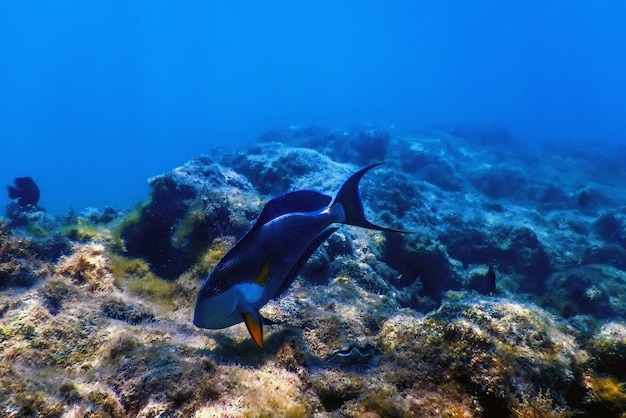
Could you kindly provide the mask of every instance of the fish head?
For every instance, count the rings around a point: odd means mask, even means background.
[[[209,296],[204,296],[199,295],[196,303],[193,321],[194,325],[200,328],[211,329],[221,329],[235,324],[241,321],[241,317],[235,318],[237,303],[238,305],[238,294],[230,288],[229,290]]]
[[[218,329],[225,328],[244,321],[243,314],[254,310],[261,306],[267,301],[262,286],[252,283],[241,283],[223,292],[204,297],[199,295],[196,303],[193,324],[200,328],[211,329]]]

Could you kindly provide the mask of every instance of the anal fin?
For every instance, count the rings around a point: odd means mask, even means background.
[[[261,316],[257,310],[253,312],[246,312],[242,314],[245,324],[251,336],[257,345],[263,350],[263,321]]]

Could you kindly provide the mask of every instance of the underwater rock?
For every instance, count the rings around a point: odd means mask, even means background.
[[[335,162],[328,157],[312,149],[289,146],[279,143],[260,143],[236,155],[232,162],[233,167],[247,177],[251,182],[261,193],[273,197],[293,190],[310,189],[333,195],[345,179],[351,173],[352,169]]]
[[[612,266],[626,272],[626,249],[623,245],[615,243],[608,243],[602,244],[590,243],[584,247],[584,252],[581,258],[582,264],[603,264]]]
[[[476,264],[491,264],[499,262],[502,258],[504,254],[504,250],[502,246],[512,231],[512,227],[508,225],[493,225],[488,228],[483,228],[477,224],[457,222],[459,223],[450,225],[445,229],[439,239],[445,244],[448,254],[453,258],[460,261],[465,265]]]
[[[102,210],[95,208],[91,207],[87,208],[79,214],[80,217],[94,224],[105,224],[109,223],[119,217],[120,215],[119,211],[112,207],[108,206]]]
[[[420,178],[444,190],[453,192],[462,190],[467,183],[455,165],[455,161],[447,154],[434,150],[424,148],[421,143],[410,144],[407,149],[399,155],[401,167],[406,172],[412,174],[419,174]]]
[[[354,249],[353,246],[353,241],[354,237],[348,233],[340,230],[332,234],[322,245],[328,256],[332,260],[333,260],[341,256],[348,255],[352,254]]]
[[[547,285],[550,290],[542,299],[542,304],[555,309],[561,316],[568,317],[580,314],[588,314],[600,319],[617,317],[626,318],[626,289],[623,285],[626,281],[626,272],[608,265],[593,264],[575,267],[553,273],[549,279]]]
[[[624,366],[626,357],[626,327],[622,321],[605,323],[589,342],[588,347],[590,356],[588,364],[591,368],[584,374],[585,394],[583,404],[586,411],[592,416],[621,417],[626,413],[626,370]]]
[[[528,199],[540,204],[541,209],[546,210],[559,210],[568,209],[572,207],[571,199],[564,189],[558,185],[553,183],[549,183],[545,184],[531,184],[528,188]]]
[[[389,292],[390,286],[369,264],[358,260],[353,257],[347,256],[336,258],[330,265],[329,270],[330,277],[348,277],[364,289],[370,292],[387,294]]]
[[[486,268],[470,270],[468,275],[467,282],[464,287],[468,290],[472,290],[485,295],[492,295],[497,293],[497,272],[491,264],[486,267]]]
[[[502,299],[488,300],[468,299],[452,303],[447,301],[437,310],[421,318],[413,318],[400,314],[391,318],[383,325],[380,336],[381,348],[384,353],[396,353],[383,362],[388,370],[388,378],[397,385],[407,386],[425,379],[430,382],[440,384],[456,382],[464,393],[473,393],[485,416],[510,416],[513,407],[522,403],[525,397],[532,399],[540,393],[549,394],[552,405],[572,410],[567,401],[580,384],[575,378],[580,372],[577,367],[578,348],[573,339],[559,330],[557,325],[548,313],[536,307]]]
[[[544,294],[546,286],[545,283],[553,269],[551,265],[550,258],[543,245],[539,240],[535,232],[528,227],[522,226],[512,230],[503,246],[503,252],[502,257],[499,261],[499,264],[512,272],[524,275],[526,279],[520,285],[519,290],[539,294]]]
[[[366,384],[361,376],[355,375],[347,375],[338,371],[332,370],[322,370],[312,375],[313,388],[319,397],[322,405],[326,411],[334,411],[339,409],[342,405],[348,401],[358,398],[362,393]]]
[[[140,304],[130,304],[116,298],[109,298],[101,304],[102,313],[108,318],[120,320],[124,321],[132,325],[136,325],[145,322],[152,322],[155,318],[153,314],[144,306]]]
[[[472,182],[475,188],[490,198],[494,199],[509,198],[524,200],[528,198],[529,181],[526,173],[520,169],[506,165],[492,166],[485,168],[478,169],[472,176]]]
[[[612,211],[603,211],[592,224],[595,232],[607,242],[618,242],[626,245],[626,233],[623,216],[615,213]]]
[[[45,211],[37,206],[29,206],[26,210],[17,203],[11,202],[6,207],[6,216],[8,227],[12,229],[20,229],[21,234],[36,237],[45,236],[47,231],[52,230],[56,225],[56,219]]]
[[[355,163],[359,165],[366,165],[375,162],[381,162],[386,159],[388,150],[390,143],[390,137],[388,133],[382,130],[371,127],[356,130],[351,132],[347,139],[347,143],[341,148],[349,153],[344,157],[346,161]],[[343,158],[339,157],[340,161]]]
[[[420,294],[439,301],[444,291],[461,289],[461,282],[459,276],[451,263],[445,248],[441,243],[422,238],[418,239],[411,239],[406,236],[387,234],[383,252],[383,259],[388,265],[399,273],[399,278],[392,284],[399,289],[410,286],[416,281],[420,282]],[[409,306],[415,309],[421,310],[419,306]]]
[[[359,125],[346,130],[331,130],[319,127],[301,127],[295,126],[285,130],[279,130],[268,131],[262,135],[261,141],[285,144],[294,147],[301,147],[314,149],[325,155],[332,155],[337,162],[354,164],[358,166],[364,166],[372,163],[385,161],[390,151],[393,140],[390,134],[385,130],[368,125]]]
[[[12,233],[4,222],[0,219],[0,289],[11,287],[27,287],[31,286],[45,275],[48,271],[43,259],[42,261],[38,256],[37,246],[33,244],[32,240]]]
[[[114,288],[115,278],[111,273],[109,268],[110,262],[105,245],[101,243],[90,243],[88,244],[75,244],[71,255],[61,257],[55,267],[54,270],[56,274],[69,278],[73,284],[88,289],[96,294],[109,292]]]
[[[396,167],[386,164],[375,171],[369,179],[364,179],[363,183],[362,192],[364,202],[371,210],[380,215],[381,219],[391,227],[399,229],[403,229],[402,220],[409,215],[415,218],[428,219],[428,215],[425,209],[421,203],[423,193],[418,186],[418,182],[410,176],[402,172]]]
[[[46,281],[39,291],[44,301],[44,304],[52,315],[57,315],[62,308],[63,304],[69,302],[72,298],[76,296],[77,292],[73,285],[63,278],[53,278]]]
[[[226,235],[240,236],[248,227],[259,211],[261,202],[257,194],[245,177],[206,158],[200,158],[188,162],[172,171],[151,179],[149,183],[152,189],[149,201],[141,208],[136,216],[130,218],[123,227],[121,235],[125,242],[128,256],[146,259],[155,274],[168,279],[174,279],[192,266],[215,238]]]
[[[626,360],[626,325],[621,322],[609,322],[601,327],[601,329],[594,335],[589,344],[590,361],[595,371],[602,374],[615,376],[623,382],[626,381],[626,368],[624,367]]]
[[[618,190],[585,181],[585,165],[574,159],[558,166],[562,173],[541,163],[531,170],[515,160],[504,173],[501,156],[513,150],[496,150],[498,137],[477,139],[481,145],[442,132],[417,136],[359,127],[347,131],[297,127],[267,133],[260,143],[217,164],[204,156],[151,180],[152,198],[130,213],[92,209],[58,220],[44,213],[13,214],[18,223],[0,222],[0,379],[0,416],[141,416],[442,417],[492,417],[621,416],[626,410],[625,372],[626,249],[621,237],[625,211]],[[381,157],[389,162],[363,180],[363,199],[375,222],[416,232],[402,236],[341,226],[315,253],[285,294],[264,306],[266,350],[255,349],[244,324],[216,331],[199,330],[190,324],[200,277],[204,277],[251,224],[267,199],[294,189],[315,189],[332,195],[354,166]],[[480,289],[489,264],[495,265],[499,298],[457,289]],[[487,178],[479,194],[471,185],[484,174]],[[529,194],[509,190],[509,181],[518,182]],[[513,299],[535,300],[542,308]],[[579,195],[564,196],[564,190],[579,190]]]
[[[593,186],[587,186],[579,189],[570,194],[570,200],[575,208],[577,208],[584,212],[594,211],[603,208],[615,206],[615,201],[610,197],[613,193],[608,189],[595,185]]]

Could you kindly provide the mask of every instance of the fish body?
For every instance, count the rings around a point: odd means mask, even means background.
[[[344,184],[333,201],[331,197],[318,192],[306,190],[292,192],[278,197],[267,203],[253,226],[224,256],[205,280],[197,296],[193,323],[200,328],[222,329],[244,321],[256,344],[263,348],[263,319],[258,310],[270,300],[279,296],[292,284],[300,270],[313,253],[338,227],[331,226],[337,222],[376,230],[402,232],[372,224],[365,219],[357,184],[365,173],[379,164],[375,164],[364,168],[351,176]]]
[[[496,293],[496,274],[494,269],[491,263],[488,267],[488,271],[485,276],[487,280],[487,294],[492,294]]]
[[[23,177],[19,178],[15,178],[14,181],[15,186],[7,186],[9,199],[18,199],[18,205],[23,207],[29,205],[36,205],[40,198],[40,190],[31,177]]]

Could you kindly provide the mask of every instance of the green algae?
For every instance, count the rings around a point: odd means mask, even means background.
[[[115,395],[106,389],[97,389],[90,392],[87,397],[87,400],[104,413],[104,416],[115,417],[122,417],[126,415],[122,406],[116,398]]]
[[[234,244],[236,240],[231,236],[225,236],[223,237],[219,237],[213,240],[211,244],[201,255],[191,270],[192,275],[196,277],[204,277],[210,273],[210,272],[226,253]]]
[[[382,389],[377,391],[366,393],[360,401],[362,407],[365,411],[377,413],[380,417],[398,418],[402,418],[406,416],[406,412],[399,404],[394,393],[389,390]]]
[[[46,273],[45,267],[37,257],[37,250],[32,239],[10,234],[3,222],[0,228],[0,289],[7,287],[28,287],[32,285]]]
[[[606,416],[609,412],[618,413],[622,416],[626,410],[626,384],[617,380],[614,376],[600,376],[592,374],[587,378],[591,392],[590,398],[588,402],[592,407],[601,408]]]
[[[120,252],[124,252],[124,243],[119,230],[119,225],[114,225],[115,222],[105,225],[93,223],[86,219],[79,217],[72,222],[60,227],[58,231],[62,236],[72,241],[80,243],[101,242],[106,244],[108,248],[114,251]],[[124,220],[116,222],[119,224]]]
[[[168,402],[170,410],[176,410],[185,416],[191,415],[201,404],[220,396],[219,384],[221,380],[215,376],[216,365],[208,359],[202,358],[192,361],[174,345],[168,342],[148,342],[130,333],[125,332],[116,336],[103,348],[99,363],[99,373],[106,382],[112,382],[114,387],[118,387],[120,407],[125,411],[138,411],[147,405],[153,396]]]
[[[44,304],[48,309],[50,313],[55,314],[60,311],[64,302],[68,300],[68,298],[73,297],[77,292],[72,285],[62,278],[58,277],[47,280],[40,289],[40,293],[44,300]]]
[[[182,219],[179,223],[171,238],[172,245],[176,248],[180,248],[189,243],[189,238],[193,236],[194,232],[197,231],[208,221],[209,217],[204,207],[204,202],[201,198],[196,198],[187,209],[187,211]]]
[[[417,414],[418,406],[409,399],[417,397],[419,382],[431,378],[443,388],[436,392],[443,407],[440,416],[453,417],[468,416],[465,405],[479,401],[491,414],[494,404],[510,413],[521,411],[517,416],[556,417],[560,409],[547,407],[562,402],[561,394],[545,395],[546,403],[532,410],[532,401],[512,402],[517,387],[525,394],[534,392],[538,381],[560,382],[559,366],[568,371],[572,364],[559,363],[558,354],[569,349],[547,329],[554,325],[539,312],[495,302],[464,301],[459,296],[457,308],[447,306],[425,319],[409,315],[392,327],[384,323],[385,316],[378,315],[379,326],[374,328],[372,341],[378,351],[373,362],[363,365],[371,370],[357,373],[336,370],[336,375],[312,384],[319,376],[308,376],[317,368],[336,368],[310,356],[310,345],[317,343],[339,346],[347,333],[360,333],[359,322],[343,315],[347,306],[375,310],[379,308],[351,278],[339,277],[334,284],[339,299],[327,304],[334,312],[302,315],[303,304],[293,312],[295,321],[305,317],[303,330],[289,322],[277,331],[273,326],[265,352],[255,352],[252,342],[241,342],[240,331],[203,332],[193,329],[185,318],[174,327],[165,319],[147,327],[132,327],[106,318],[118,318],[118,312],[142,305],[189,309],[192,299],[182,304],[177,299],[178,285],[155,276],[145,261],[112,254],[105,248],[106,268],[115,278],[114,294],[88,299],[87,288],[65,277],[48,279],[36,293],[50,313],[62,313],[78,299],[85,297],[111,329],[124,331],[99,350],[92,346],[81,348],[77,341],[94,338],[92,334],[60,332],[58,322],[53,328],[41,330],[39,325],[8,335],[0,327],[0,340],[19,336],[29,350],[47,352],[42,363],[60,373],[63,383],[52,384],[50,390],[38,390],[32,385],[23,389],[32,393],[19,397],[25,414],[36,408],[52,411],[56,405],[80,404],[93,416],[124,416],[155,413],[145,408],[154,400],[165,416],[193,416],[203,410],[219,411],[219,400],[238,397],[246,404],[237,412],[244,416],[306,416],[323,411],[355,417],[360,412],[394,417]],[[604,410],[618,410],[622,404],[623,387],[618,379],[601,377],[589,384],[597,395],[588,404]],[[194,280],[210,271],[232,244],[233,238],[215,239],[193,269]],[[63,376],[63,369],[72,369],[71,379],[98,376],[99,388],[86,388]],[[288,386],[281,378],[293,385],[279,395],[285,398],[265,401],[276,386]],[[99,364],[83,375],[76,363],[87,369],[95,351],[99,353]],[[457,405],[452,402],[459,393],[479,393],[479,400],[470,395]],[[294,298],[310,299],[311,287],[304,286]],[[260,369],[268,365],[270,378],[260,385]],[[56,389],[61,403],[54,400],[46,407],[46,397]],[[75,353],[57,342],[63,340],[78,347]],[[294,384],[295,376],[280,374],[281,369],[296,375],[303,382]],[[67,326],[86,330],[85,324],[68,322]],[[140,317],[130,316],[129,324],[143,322]],[[396,339],[395,345],[385,341],[392,333]],[[347,376],[345,386],[333,384]],[[308,394],[289,398],[297,390]],[[257,384],[256,389],[248,393],[244,388]],[[208,344],[215,344],[219,348],[197,348]],[[168,334],[173,327],[180,333]],[[30,356],[19,359],[27,364]],[[403,333],[402,327],[414,329]]]
[[[14,416],[26,417],[30,416],[43,417],[58,417],[62,415],[65,406],[63,402],[55,398],[53,388],[48,387],[43,381],[34,376],[26,376],[18,371],[12,365],[2,362],[0,365],[0,413],[14,411]]]
[[[108,266],[109,271],[116,277],[115,283],[118,288],[122,288],[123,282],[125,278],[133,277],[134,278],[141,278],[151,273],[148,264],[142,259],[137,259],[129,258],[116,254],[109,254],[109,258],[110,262]]]
[[[176,284],[160,278],[151,273],[140,278],[135,278],[128,281],[125,287],[126,290],[135,295],[152,300],[155,304],[163,309],[170,311],[175,309],[177,305],[174,300],[175,297],[178,292],[178,287]]]
[[[153,313],[148,308],[142,304],[132,304],[117,298],[112,297],[106,299],[101,305],[101,311],[106,317],[124,321],[132,325],[137,325],[141,323],[150,322],[154,321],[155,318]]]
[[[179,290],[179,286],[175,283],[161,278],[152,273],[147,263],[141,259],[133,259],[115,254],[109,254],[110,263],[108,268],[115,278],[115,286],[137,296],[148,299],[156,303],[160,307],[169,311],[174,310],[177,306],[174,299]]]

